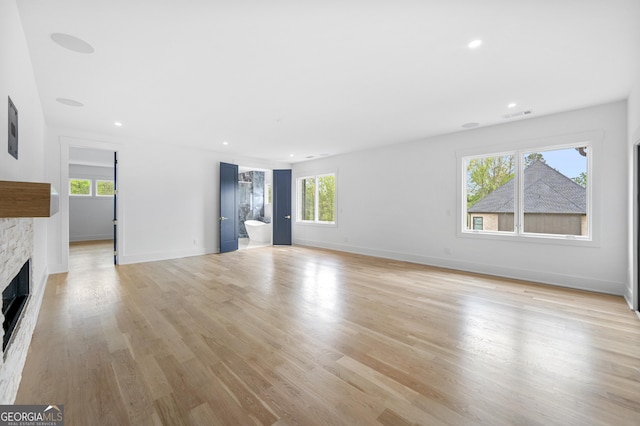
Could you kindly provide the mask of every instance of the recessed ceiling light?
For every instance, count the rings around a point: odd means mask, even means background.
[[[469,129],[470,128],[474,128],[479,126],[479,123],[475,122],[471,122],[463,124],[462,125],[461,127]]]
[[[290,154],[289,157],[294,157],[294,154]]]
[[[90,44],[83,40],[74,36],[68,34],[60,33],[51,34],[51,39],[56,43],[62,47],[75,52],[89,54],[94,52],[95,50]]]
[[[513,107],[517,106],[517,104],[512,102],[513,103],[510,103],[506,106],[509,108],[515,108]]]
[[[120,122],[114,122],[114,125],[118,127],[121,127],[122,125],[122,123]]]
[[[227,145],[230,143],[227,141],[223,141],[222,143],[223,145]]]
[[[468,46],[470,49],[474,49],[478,47],[482,44],[482,40],[478,39],[471,41],[468,45]]]
[[[82,103],[71,99],[65,98],[56,98],[56,101],[67,106],[80,107],[85,106]]]

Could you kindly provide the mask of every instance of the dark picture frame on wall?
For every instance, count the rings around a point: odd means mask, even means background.
[[[8,153],[18,160],[18,111],[16,107],[12,101],[10,97],[8,97]]]

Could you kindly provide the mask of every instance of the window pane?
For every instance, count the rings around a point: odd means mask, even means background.
[[[301,180],[301,214],[302,220],[315,221],[315,178],[306,178]]]
[[[96,183],[96,192],[98,196],[110,196],[114,195],[115,191],[115,185],[114,181],[110,181],[98,180]]]
[[[514,154],[499,156],[470,158],[465,160],[465,171],[467,200],[466,229],[490,231],[514,232],[515,184],[514,186],[515,160]],[[482,223],[481,227],[473,224]]]
[[[328,222],[334,222],[335,220],[334,212],[335,208],[335,175],[318,176],[318,201],[319,221]]]
[[[69,195],[91,195],[91,180],[87,179],[70,179],[69,184]]]
[[[523,194],[524,202],[524,233],[558,234],[565,235],[588,235],[587,214],[588,150],[585,146],[572,148],[524,153],[523,158],[524,167],[523,180],[524,190]]]

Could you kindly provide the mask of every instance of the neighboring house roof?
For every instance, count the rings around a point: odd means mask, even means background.
[[[586,189],[572,180],[546,164],[536,160],[524,170],[524,213],[585,214],[586,214]],[[495,190],[469,208],[468,213],[514,213],[514,180],[512,179]]]

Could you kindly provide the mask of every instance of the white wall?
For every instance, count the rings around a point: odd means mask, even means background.
[[[29,181],[45,182],[44,163],[44,146],[46,126],[36,86],[31,63],[15,0],[3,0],[0,4],[0,166],[0,180]],[[21,342],[10,347],[5,359],[0,359],[0,404],[8,404],[13,402],[26,356],[29,342],[36,322],[47,277],[47,259],[46,244],[48,219],[20,219],[33,221],[33,244],[31,297],[18,331]],[[7,133],[8,95],[18,109],[19,133],[19,160],[15,159],[7,153]],[[10,348],[20,347],[19,353]]]
[[[0,120],[0,175],[0,179],[23,181],[42,181],[44,176],[44,138],[46,127],[31,65],[29,54],[14,0],[0,2],[0,60]],[[10,96],[18,111],[19,129],[19,160],[14,159],[7,151],[7,133],[8,98]]]
[[[318,173],[337,172],[337,226],[331,227],[294,223],[293,234],[294,243],[316,246],[529,280],[614,294],[623,294],[627,276],[628,249],[627,244],[627,110],[626,101],[437,137],[414,143],[397,145],[296,164],[293,169],[293,177]],[[589,246],[526,242],[503,239],[475,238],[459,235],[457,153],[484,147],[534,144],[589,131],[605,136],[594,156],[593,174],[597,205],[594,215],[597,244]]]
[[[121,201],[126,208],[121,221],[125,236],[122,261],[125,263],[186,256],[218,252],[218,246],[218,200],[216,195],[218,190],[218,164],[220,160],[215,154],[165,146],[152,148],[145,145],[128,148],[126,155],[119,159]]]
[[[639,166],[636,160],[636,146],[640,144],[640,72],[628,100],[628,142],[629,186],[628,196],[630,201],[629,205],[628,224],[630,231],[628,241],[629,252],[627,285],[625,289],[625,297],[630,306],[637,312],[639,308],[638,303],[638,247],[637,241],[639,216],[638,197],[638,186]]]
[[[93,193],[91,197],[69,197],[69,238],[71,242],[113,239],[113,235],[114,201],[113,197],[99,197],[95,195],[95,190],[96,180],[114,180],[114,172],[113,167],[103,167],[80,165],[73,164],[69,166],[69,178],[92,179]],[[114,157],[112,152],[109,157]]]
[[[118,206],[119,240],[121,244],[119,251],[119,262],[123,264],[214,253],[219,252],[219,161],[264,169],[275,168],[289,168],[289,164],[268,162],[248,157],[190,148],[161,145],[145,141],[119,140],[69,129],[51,129],[47,155],[49,176],[51,180],[60,182],[63,174],[64,150],[71,146],[114,150],[118,152],[118,181],[119,189]],[[49,234],[50,269],[60,272],[67,270],[68,260],[65,256],[67,236],[64,222],[68,216],[69,197],[61,196],[61,214],[51,228]]]

